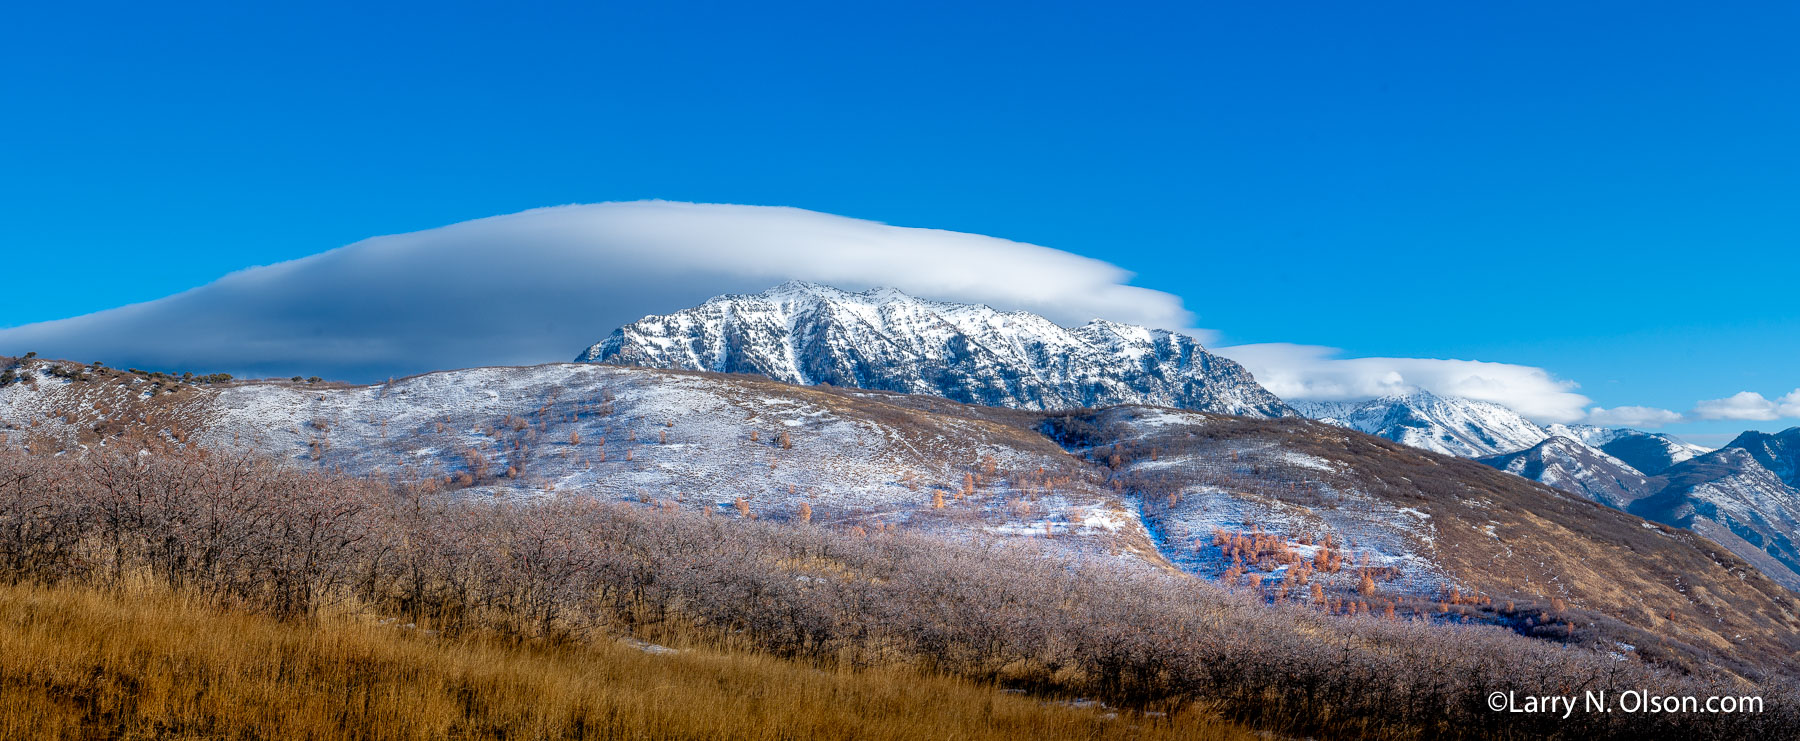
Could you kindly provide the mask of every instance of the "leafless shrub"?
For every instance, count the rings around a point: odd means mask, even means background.
[[[904,662],[1014,686],[1099,697],[1128,706],[1169,708],[1197,700],[1282,734],[1432,737],[1784,738],[1800,733],[1800,701],[1785,684],[1749,686],[1727,678],[1679,675],[1639,661],[1528,639],[1496,626],[1430,625],[1396,618],[1393,602],[1374,598],[1328,599],[1315,582],[1311,596],[1334,613],[1223,592],[1212,584],[1107,558],[1071,561],[1021,538],[1002,548],[898,533],[885,523],[846,531],[754,521],[743,497],[733,502],[742,518],[700,516],[671,507],[604,502],[580,493],[559,494],[529,505],[469,499],[431,485],[352,478],[213,451],[45,456],[0,449],[0,579],[109,582],[142,572],[200,594],[289,616],[341,599],[451,632],[480,627],[528,636],[575,637],[619,630],[704,636],[782,655],[854,668]],[[1488,712],[1488,693],[1560,694],[1629,689],[1681,695],[1761,694],[1768,699],[1765,713],[1709,716],[1596,713],[1556,716]],[[1550,630],[1575,627],[1545,610]],[[1446,595],[1470,608],[1484,597]]]

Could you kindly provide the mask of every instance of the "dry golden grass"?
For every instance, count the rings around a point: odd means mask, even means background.
[[[342,614],[302,624],[212,607],[149,586],[122,593],[88,589],[0,586],[0,738],[110,738],[747,738],[940,739],[1037,738],[1248,739],[1251,733],[1193,709],[1162,719],[1054,703],[899,667],[859,672],[827,671],[765,655],[694,648],[672,654],[652,654],[624,644],[550,646],[488,638],[444,638]]]

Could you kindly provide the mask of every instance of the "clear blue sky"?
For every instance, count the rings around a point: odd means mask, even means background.
[[[193,288],[233,269],[311,254],[359,239],[551,204],[649,198],[794,206],[894,223],[992,234],[1103,258],[1138,272],[1137,284],[1176,293],[1229,343],[1281,341],[1340,346],[1351,354],[1475,358],[1540,366],[1581,383],[1597,403],[1689,409],[1695,401],[1752,389],[1773,398],[1800,383],[1800,3],[1576,3],[1260,3],[1049,5],[839,3],[420,5],[40,3],[12,7],[0,27],[0,246],[7,254],[0,327],[69,316]],[[1795,423],[1690,425],[1696,433]]]

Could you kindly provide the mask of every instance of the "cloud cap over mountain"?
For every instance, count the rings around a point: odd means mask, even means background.
[[[1218,348],[1213,350],[1244,365],[1267,390],[1288,401],[1329,401],[1370,399],[1427,390],[1436,394],[1501,404],[1536,422],[1563,423],[1585,420],[1590,399],[1574,391],[1577,385],[1536,367],[1474,360],[1378,357],[1342,358],[1337,348],[1283,343],[1267,343]]]
[[[543,208],[404,234],[377,237],[297,260],[239,271],[203,286],[165,298],[73,318],[0,330],[0,355],[37,351],[47,356],[167,369],[215,370],[254,375],[317,374],[359,381],[445,368],[562,361],[603,333],[653,312],[677,310],[723,293],[756,291],[796,277],[851,289],[891,286],[921,296],[1031,311],[1069,325],[1100,318],[1169,329],[1188,327],[1193,318],[1175,295],[1124,284],[1131,273],[1109,263],[1046,247],[968,233],[896,226],[793,208],[646,201]]]

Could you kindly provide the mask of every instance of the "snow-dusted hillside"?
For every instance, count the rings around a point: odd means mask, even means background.
[[[1623,509],[1636,499],[1651,493],[1649,480],[1633,467],[1584,442],[1559,435],[1553,435],[1537,445],[1522,451],[1476,459],[1484,464],[1576,494],[1610,506]]]
[[[1125,491],[1134,492],[1144,521],[1166,556],[1186,570],[1230,581],[1278,601],[1321,581],[1333,592],[1418,593],[1469,582],[1483,583],[1485,589],[1561,596],[1600,610],[1655,619],[1699,607],[1702,613],[1695,627],[1708,634],[1707,643],[1727,651],[1740,633],[1710,624],[1734,598],[1712,596],[1751,583],[1765,584],[1750,591],[1793,597],[1715,545],[1687,532],[1657,525],[1474,462],[1414,450],[1396,443],[1309,420],[1241,420],[1133,406],[1049,416],[1046,430],[1092,461],[1109,467]],[[1740,626],[1795,620],[1784,606]],[[1703,587],[1691,574],[1718,573],[1722,577]],[[1659,623],[1653,629],[1664,635],[1688,629]]]
[[[1552,424],[1545,429],[1550,434],[1568,438],[1600,450],[1630,466],[1646,476],[1654,476],[1674,465],[1707,453],[1710,449],[1688,443],[1667,434],[1646,432],[1627,428],[1612,428],[1587,425],[1572,425]]]
[[[27,382],[0,388],[0,441],[65,452],[118,443],[112,432],[130,421],[191,443],[254,450],[298,464],[361,474],[435,479],[467,496],[525,499],[571,490],[737,514],[740,505],[759,518],[798,519],[804,507],[814,522],[871,528],[897,527],[978,535],[1054,536],[1073,550],[1139,554],[1153,562],[1156,554],[1130,508],[1087,467],[1035,432],[979,419],[931,413],[758,379],[585,364],[473,369],[426,374],[372,386],[324,387],[281,381],[179,386],[180,391],[149,394],[164,385],[118,371],[99,371],[84,381],[47,374],[51,364],[38,361]]]
[[[1631,505],[1630,511],[1646,518],[1696,530],[1762,568],[1772,578],[1800,591],[1800,489],[1787,479],[1793,475],[1792,458],[1779,456],[1789,442],[1800,436],[1800,427],[1778,435],[1749,432],[1717,451],[1678,464],[1651,480],[1656,493]]]
[[[759,294],[718,296],[693,309],[643,319],[619,329],[576,360],[656,368],[756,374],[791,384],[823,384],[940,396],[966,403],[1027,409],[1063,409],[1137,403],[1258,417],[1288,416],[1293,411],[1262,387],[1237,363],[1208,353],[1191,336],[1100,320],[1069,329],[1028,312],[1000,312],[986,306],[922,300],[889,288],[853,293],[815,284],[791,282]]]
[[[247,385],[220,390],[213,399],[203,440],[275,451],[298,461],[370,473],[408,470],[452,482],[474,496],[528,497],[561,490],[591,491],[626,500],[661,501],[733,514],[742,506],[760,518],[797,519],[805,506],[813,522],[979,533],[1060,536],[1074,549],[1153,553],[1129,508],[1088,470],[1041,436],[990,422],[926,413],[763,380],[588,364],[559,364],[524,368],[486,368],[428,374],[377,386],[321,391],[270,385]]]
[[[1441,396],[1422,391],[1358,402],[1295,402],[1292,406],[1304,416],[1388,439],[1425,450],[1464,457],[1480,457],[1525,450],[1550,436],[1545,430],[1504,406],[1462,398]]]
[[[1077,452],[1106,461],[1118,450],[1137,452],[1120,460],[1113,470],[1138,493],[1143,518],[1167,558],[1187,570],[1214,578],[1228,577],[1235,561],[1214,544],[1214,533],[1256,533],[1277,540],[1300,558],[1297,564],[1273,564],[1258,578],[1270,591],[1303,589],[1310,579],[1355,589],[1358,571],[1298,576],[1328,547],[1348,561],[1384,574],[1383,588],[1401,593],[1432,594],[1457,583],[1439,560],[1433,515],[1357,484],[1355,465],[1292,448],[1288,436],[1262,435],[1227,436],[1216,422],[1203,415],[1129,406],[1094,412],[1091,423],[1108,431],[1104,446],[1077,446]]]
[[[1781,473],[1794,471],[1793,441],[1800,438],[1800,427],[1778,435],[1748,432],[1720,450],[1693,455],[1698,448],[1668,436],[1624,429],[1553,425],[1549,429],[1558,434],[1527,450],[1479,458],[1480,462],[1665,524],[1694,530],[1763,569],[1768,575],[1791,588],[1800,589],[1800,490]],[[1657,473],[1647,476],[1632,460]],[[1559,433],[1582,435],[1579,441]]]

